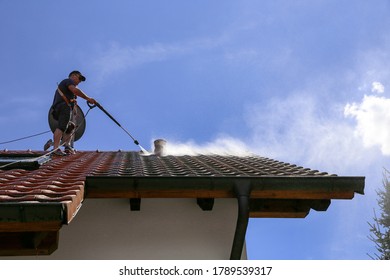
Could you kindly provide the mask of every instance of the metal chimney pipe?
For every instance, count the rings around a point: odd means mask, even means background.
[[[158,139],[154,141],[154,154],[158,156],[164,156],[165,154],[165,146],[167,142],[166,140],[162,139]]]

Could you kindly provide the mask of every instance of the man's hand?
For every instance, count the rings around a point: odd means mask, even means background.
[[[73,85],[69,85],[68,87],[70,91],[71,91],[76,95],[86,100],[90,103],[94,105],[98,102],[94,99],[90,97],[81,90]]]
[[[87,101],[91,104],[96,105],[97,101],[96,100],[92,98],[88,98]]]

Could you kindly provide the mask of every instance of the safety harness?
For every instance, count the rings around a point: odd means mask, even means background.
[[[58,84],[57,89],[60,95],[68,106],[72,107],[72,103],[73,103],[77,100],[75,99],[71,99],[69,100],[66,96],[61,90]]]
[[[63,93],[58,84],[57,89],[60,95],[68,106],[69,106],[70,110],[70,114],[69,121],[64,132],[69,134],[73,132],[73,131],[76,127],[75,123],[72,120],[73,113],[74,107],[73,105],[76,100],[77,99],[71,99],[69,100],[64,93]],[[53,111],[55,107],[55,106],[59,103],[57,103],[53,105]]]

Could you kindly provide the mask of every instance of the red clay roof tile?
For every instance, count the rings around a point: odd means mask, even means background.
[[[56,157],[40,166],[40,168],[35,170],[14,169],[8,170],[0,170],[0,204],[5,203],[39,203],[46,202],[63,204],[67,211],[68,221],[76,213],[84,197],[84,188],[87,177],[197,177],[231,177],[294,176],[303,177],[307,176],[322,177],[328,177],[337,176],[266,158],[255,156],[240,157],[236,156],[207,155],[187,156],[168,156],[160,157],[155,155],[145,156],[137,152],[88,152],[78,152],[74,155],[62,157]],[[24,151],[0,151],[0,156],[8,156],[26,154]],[[29,155],[42,156],[42,152],[27,151]]]

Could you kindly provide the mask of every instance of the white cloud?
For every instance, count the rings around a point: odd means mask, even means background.
[[[162,61],[175,57],[183,55],[188,55],[199,51],[212,49],[218,46],[227,39],[224,35],[214,38],[202,38],[169,44],[157,43],[137,46],[125,45],[113,41],[106,49],[100,51],[96,54],[93,54],[90,59],[89,65],[98,72],[97,76],[102,80],[108,76],[118,72],[126,71],[126,70],[146,64]]]
[[[208,143],[200,144],[190,141],[182,142],[168,139],[166,150],[168,154],[181,155],[186,154],[190,155],[199,154],[219,154],[246,155],[255,154],[316,169],[330,173],[343,174],[357,167],[366,166],[374,160],[375,154],[370,154],[365,150],[361,139],[354,134],[354,128],[343,115],[342,106],[331,108],[323,109],[323,104],[313,96],[301,92],[282,99],[275,98],[264,104],[254,104],[247,110],[246,123],[251,132],[245,137],[237,138],[223,135]]]
[[[357,122],[355,130],[356,135],[362,138],[365,146],[368,147],[379,146],[383,155],[390,155],[390,99],[383,97],[365,95],[361,103],[346,104],[344,112],[346,116],[354,118]]]
[[[344,118],[342,108],[336,104],[324,106],[318,98],[305,92],[289,95],[286,99],[274,99],[266,105],[256,104],[251,107],[247,115],[247,121],[252,131],[251,145],[257,154],[281,160],[332,173],[344,173],[364,162],[368,164],[373,156],[367,156],[360,138],[355,136],[353,126]]]
[[[376,93],[384,93],[385,89],[384,85],[382,83],[378,82],[373,82],[372,85],[371,92]]]
[[[157,44],[145,46],[134,47],[126,46],[122,46],[117,43],[112,43],[107,50],[102,51],[94,60],[93,64],[95,69],[100,73],[101,78],[105,77],[119,71],[123,71],[123,70],[147,63],[155,61],[160,61],[164,59],[173,52],[175,51],[175,48],[171,46],[165,46],[161,44]]]
[[[245,114],[246,124],[250,131],[245,137],[236,138],[232,137],[219,137],[209,143],[201,144],[191,141],[181,142],[168,139],[167,151],[172,154],[227,153],[239,154],[251,152],[257,154],[330,172],[341,173],[352,170],[361,170],[373,163],[380,154],[378,149],[367,149],[378,147],[384,155],[390,155],[390,137],[388,132],[390,124],[389,109],[389,99],[372,96],[365,97],[361,103],[346,104],[337,101],[339,93],[343,95],[341,99],[353,97],[353,88],[360,86],[362,91],[383,94],[387,85],[379,81],[385,81],[390,72],[384,62],[388,60],[388,54],[379,48],[362,53],[357,53],[357,65],[352,65],[350,69],[345,69],[340,72],[323,75],[310,81],[303,81],[299,86],[302,90],[294,92],[294,88],[282,98],[276,98],[257,104],[252,104]],[[207,42],[194,47],[189,44],[181,44],[155,47],[155,52],[144,52],[142,48],[132,49],[126,48],[114,50],[111,55],[117,54],[130,57],[128,51],[141,52],[139,63],[146,63],[163,59],[167,59],[174,54],[174,49],[179,53],[189,53],[190,50],[214,47],[218,44]],[[242,49],[228,49],[223,53],[227,61],[239,65],[256,62],[264,58],[256,48],[249,48]],[[291,50],[286,49],[279,64],[285,64],[291,60]],[[130,58],[124,67],[129,67],[135,63]],[[356,123],[352,122],[347,118],[355,119]],[[144,53],[146,58],[141,59]]]

